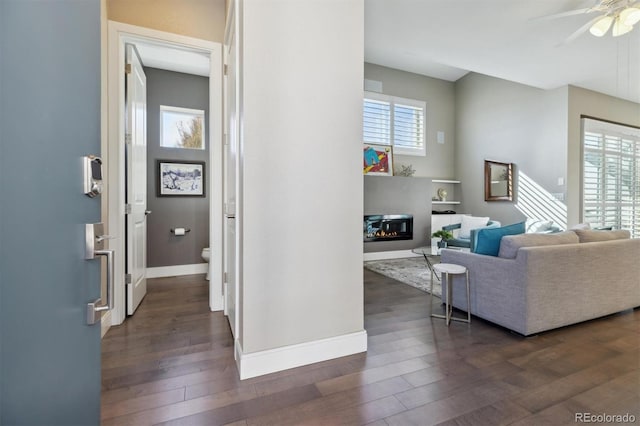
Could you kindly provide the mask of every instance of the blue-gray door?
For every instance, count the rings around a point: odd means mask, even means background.
[[[85,321],[86,303],[99,297],[100,260],[84,260],[85,223],[99,222],[101,197],[89,198],[83,194],[81,157],[90,154],[100,155],[100,0],[0,0],[0,425],[98,425],[100,418],[100,325],[88,326]]]

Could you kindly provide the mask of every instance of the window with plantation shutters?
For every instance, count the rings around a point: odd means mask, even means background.
[[[426,155],[425,130],[425,117],[426,103],[422,101],[394,97],[375,93],[365,92],[363,104],[363,138],[365,143],[377,144],[393,146],[395,154],[416,155],[422,156]]]
[[[584,118],[583,126],[583,221],[588,222],[594,227],[607,227],[611,226],[615,229],[628,229],[635,238],[640,238],[640,129]]]

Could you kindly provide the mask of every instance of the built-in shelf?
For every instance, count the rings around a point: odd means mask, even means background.
[[[432,183],[435,184],[434,188],[435,192],[432,198],[432,205],[457,205],[462,203],[460,201],[446,200],[438,200],[439,196],[437,188],[438,184],[444,184],[444,189],[448,190],[449,194],[452,198],[456,198],[455,189],[455,184],[460,184],[461,181],[453,179],[432,179]]]

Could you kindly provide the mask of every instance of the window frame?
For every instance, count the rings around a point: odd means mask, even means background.
[[[394,154],[414,156],[426,156],[426,102],[419,100],[399,97],[373,92],[364,91],[362,108],[363,126],[363,143],[392,146]],[[395,130],[396,126],[395,115],[396,104],[403,105],[408,107],[421,109],[422,129],[421,147],[409,147],[395,144]],[[364,133],[364,104],[366,100],[385,102],[389,104],[390,109],[388,143],[381,142],[377,140],[366,140]]]
[[[176,149],[188,149],[202,151],[206,151],[206,111],[203,109],[188,108],[165,105],[160,105],[160,128],[159,143],[161,148]],[[172,113],[187,114],[196,117],[201,117],[202,127],[202,145],[200,148],[184,147],[164,144],[164,112]]]

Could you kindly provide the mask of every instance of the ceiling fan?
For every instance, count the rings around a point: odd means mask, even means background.
[[[593,36],[603,37],[613,25],[612,36],[617,37],[625,34],[631,31],[636,23],[640,22],[640,0],[597,0],[592,7],[573,10],[545,16],[538,18],[543,20],[559,18],[576,15],[597,13],[599,14],[573,33],[565,40],[563,44],[569,43],[577,38],[588,30]]]

